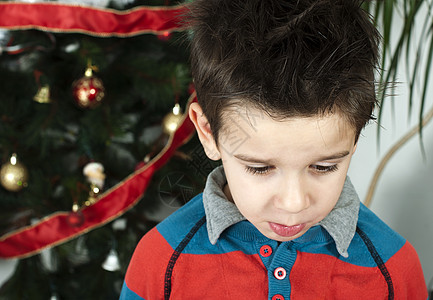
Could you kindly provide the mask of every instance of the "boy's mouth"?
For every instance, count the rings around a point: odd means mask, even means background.
[[[304,228],[306,224],[300,224],[292,226],[286,226],[281,224],[269,222],[270,227],[273,232],[280,236],[285,237],[291,237],[296,235],[301,232]]]

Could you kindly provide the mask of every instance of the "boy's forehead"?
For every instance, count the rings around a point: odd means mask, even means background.
[[[336,113],[306,117],[300,116],[295,116],[276,120],[268,115],[265,111],[252,108],[238,107],[233,107],[224,113],[222,126],[218,136],[219,149],[229,155],[239,157],[258,158],[254,161],[267,161],[275,163],[285,161],[291,161],[300,164],[306,163],[327,157],[333,157],[340,153],[350,153],[355,145],[355,130],[345,118]]]
[[[250,104],[244,104],[240,105],[233,105],[228,107],[222,112],[221,125],[222,133],[225,131],[232,131],[237,128],[241,128],[247,131],[251,130],[256,132],[259,128],[265,122],[273,121],[276,125],[287,122],[292,123],[296,123],[296,121],[300,121],[316,123],[319,130],[330,118],[334,121],[332,123],[337,126],[341,135],[345,136],[348,134],[355,134],[355,129],[346,117],[342,113],[337,110],[333,112],[325,113],[321,114],[319,113],[307,116],[304,116],[296,113],[289,116],[284,116],[284,113],[279,113],[278,115],[270,113],[264,109],[258,108]]]

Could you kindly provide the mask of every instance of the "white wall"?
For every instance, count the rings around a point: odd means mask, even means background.
[[[433,120],[423,129],[423,140],[426,154],[424,159],[421,151],[419,135],[417,135],[395,153],[381,174],[370,207],[383,220],[412,243],[419,255],[427,284],[432,279],[433,275]],[[408,117],[408,94],[406,72],[404,68],[398,74],[397,80],[401,82],[396,90],[398,96],[394,99],[388,98],[383,108],[383,119],[381,123],[380,137],[381,139],[379,152],[377,138],[377,124],[370,124],[360,138],[356,154],[353,158],[349,174],[363,202],[365,198],[371,180],[380,160],[395,143],[413,126],[417,124],[420,104],[421,81],[418,85],[412,114]],[[426,100],[425,113],[433,106],[433,74],[429,79],[430,84]],[[399,33],[399,26],[402,22],[396,18],[393,27],[393,36],[395,40]],[[425,69],[425,58],[428,47],[424,51],[424,56],[421,71]],[[417,24],[416,34],[420,35],[421,27]],[[417,19],[417,21],[424,21],[422,14]],[[426,13],[428,9],[424,7],[422,13]],[[415,56],[411,56],[412,63]]]
[[[422,155],[419,134],[415,136],[394,154],[381,174],[370,207],[383,220],[412,243],[419,255],[427,284],[433,276],[433,120],[423,128],[423,138],[425,153],[425,159]],[[374,173],[380,161],[390,148],[414,125],[418,122],[419,103],[415,104],[410,123],[408,119],[408,108],[407,92],[405,84],[401,84],[397,92],[401,95],[393,100],[389,98],[383,109],[384,116],[380,133],[381,143],[378,151],[377,132],[377,124],[370,124],[365,130],[359,141],[357,150],[353,158],[349,173],[362,201],[364,201]],[[427,101],[426,110],[433,106],[433,89],[430,85],[429,97]],[[392,110],[391,102],[393,102],[395,111]]]
[[[419,255],[427,283],[433,276],[433,150],[433,124],[427,126],[424,130],[424,140],[427,160],[423,161],[419,143],[419,136],[415,137],[392,157],[379,179],[370,207],[383,220],[412,243]],[[380,131],[382,140],[380,153],[377,152],[376,125],[370,125],[359,140],[357,151],[352,160],[349,175],[359,194],[360,198],[364,201],[373,174],[380,160],[391,146],[391,142],[396,140],[403,134],[401,129],[398,135],[391,125],[386,125],[387,130]]]

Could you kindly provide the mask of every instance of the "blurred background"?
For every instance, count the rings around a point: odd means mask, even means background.
[[[26,226],[34,226],[61,212],[67,217],[62,227],[73,231],[81,228],[89,221],[83,212],[93,207],[99,197],[127,184],[126,180],[147,166],[167,146],[180,123],[188,101],[194,90],[188,64],[188,33],[179,28],[117,35],[22,28],[0,27],[0,163],[2,170],[0,193],[0,243]],[[433,89],[429,70],[432,48],[431,1],[396,1],[387,8],[370,7],[383,33],[387,47],[382,50],[384,75],[395,67],[394,61],[400,62],[389,80],[396,81],[395,90],[387,91],[395,97],[385,97],[378,112],[379,120],[368,125],[361,136],[349,173],[362,201],[394,229],[411,242],[419,253],[427,284],[433,276],[433,220],[433,126],[426,122],[419,133],[420,115],[425,116],[433,105]],[[153,172],[141,197],[119,213],[101,221],[99,225],[41,250],[11,258],[0,258],[0,299],[118,299],[122,282],[132,251],[143,234],[202,190],[206,176],[215,165],[206,159],[196,137],[192,135],[188,141],[173,152],[168,162]],[[182,5],[182,1],[163,1],[95,0],[71,2],[111,14],[121,11],[127,13],[144,6],[169,9]],[[402,32],[407,32],[408,17],[415,6],[417,16],[406,42],[401,43]],[[394,147],[415,126],[415,134]],[[4,10],[9,2],[0,2],[0,15]],[[88,19],[98,25],[105,20]],[[390,21],[388,12],[390,8],[394,12]],[[38,232],[39,239],[49,233]],[[9,181],[10,175],[20,180]],[[48,12],[41,19],[50,18]]]

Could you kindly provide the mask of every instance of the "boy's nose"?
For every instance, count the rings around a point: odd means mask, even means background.
[[[300,179],[292,179],[283,184],[281,191],[277,197],[275,205],[278,208],[286,211],[293,214],[298,213],[306,209],[310,206],[310,202],[308,194],[305,187]]]

